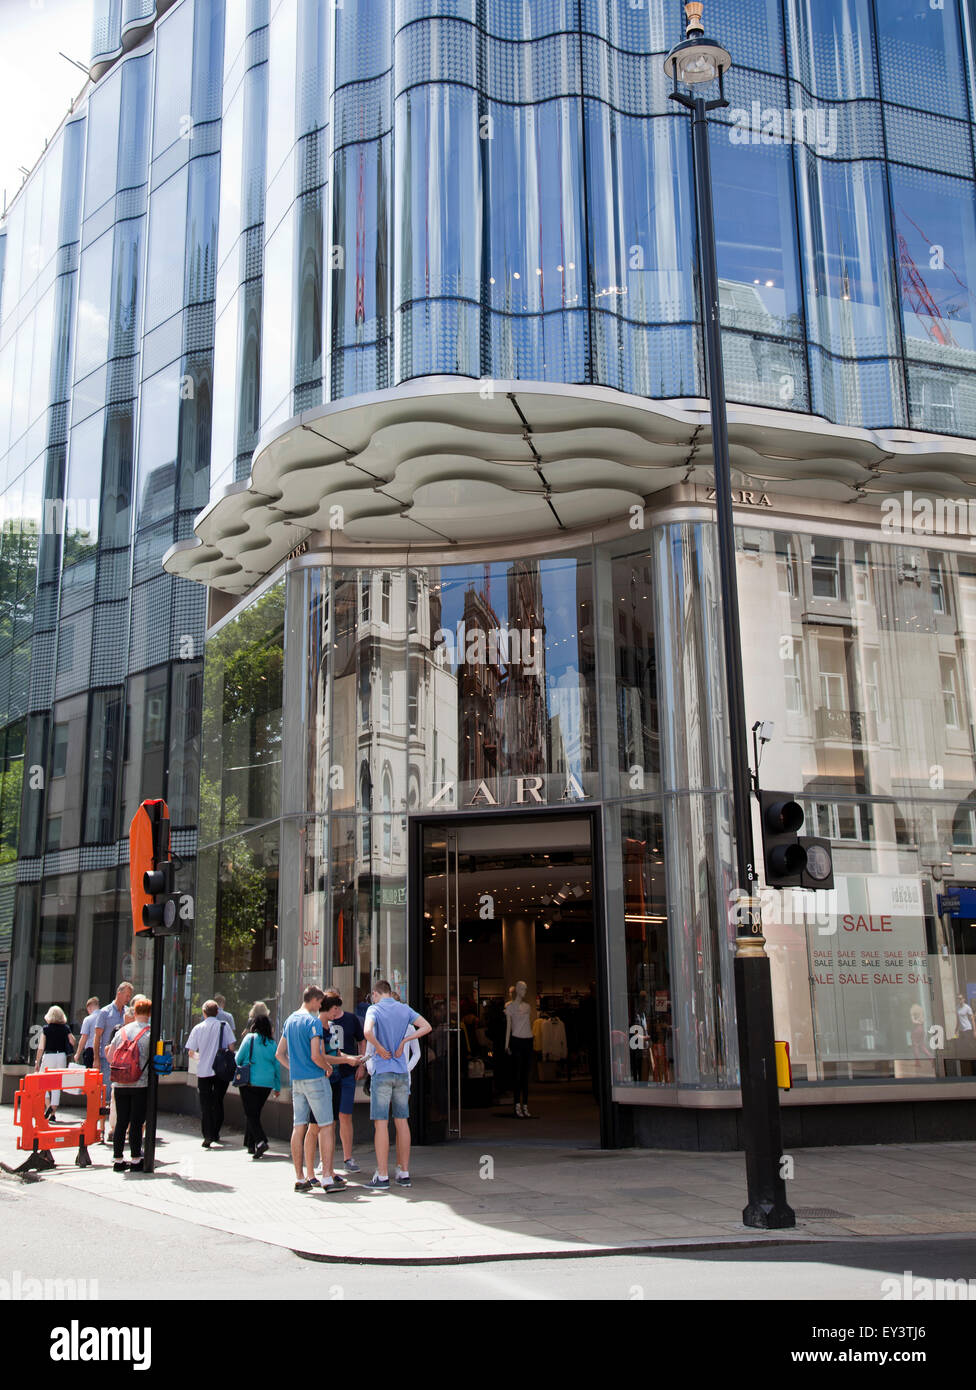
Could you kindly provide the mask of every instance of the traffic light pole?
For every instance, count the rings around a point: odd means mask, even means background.
[[[708,112],[729,103],[724,97],[709,101],[674,91],[669,96],[691,111],[707,382],[710,401],[726,685],[730,738],[733,826],[738,887],[734,975],[748,1200],[742,1216],[745,1226],[767,1229],[793,1228],[796,1216],[787,1201],[785,1183],[781,1175],[782,1141],[776,1070],[770,970],[759,912],[753,840],[748,754],[731,493],[731,479],[708,132]]]
[[[147,1104],[143,1151],[143,1172],[154,1173],[157,1123],[159,1077],[152,1063],[161,1034],[162,1002],[164,978],[164,962],[165,938],[153,933],[153,945],[152,1012],[151,1017]]]

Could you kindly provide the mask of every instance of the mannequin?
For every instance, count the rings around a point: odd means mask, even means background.
[[[514,987],[514,997],[505,1005],[506,1025],[505,1051],[513,1058],[513,1089],[516,1118],[532,1118],[528,1109],[528,1078],[533,1049],[532,1020],[532,1009],[526,998],[527,988],[525,981],[519,980]]]

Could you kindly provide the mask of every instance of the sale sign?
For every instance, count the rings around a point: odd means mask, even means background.
[[[825,1061],[927,1060],[932,1058],[929,1030],[933,1022],[933,987],[926,945],[921,880],[914,877],[836,875],[835,911],[825,925],[808,931],[810,978],[818,1054]]]

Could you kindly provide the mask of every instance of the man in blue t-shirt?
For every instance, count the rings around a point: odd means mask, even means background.
[[[314,1152],[311,1156],[308,1176],[305,1171],[304,1141],[310,1118],[320,1127],[318,1134],[323,1171],[322,1185],[328,1193],[342,1191],[346,1182],[333,1174],[334,1138],[331,1088],[329,1084],[332,1066],[325,1053],[323,1031],[318,1014],[324,991],[315,985],[304,990],[303,1005],[287,1018],[276,1053],[277,1060],[289,1068],[293,1103],[293,1130],[291,1140],[291,1152],[296,1175],[295,1192],[308,1192],[319,1185],[314,1174]]]
[[[398,1186],[409,1187],[411,1183],[409,1172],[410,1137],[409,1124],[409,1067],[404,1052],[404,1043],[432,1032],[431,1024],[410,1007],[394,999],[388,981],[377,981],[372,990],[373,1004],[367,1012],[364,1027],[365,1040],[375,1048],[370,1095],[377,1169],[369,1186],[376,1191],[389,1191],[389,1124],[391,1107],[397,1137],[398,1165],[396,1179]]]

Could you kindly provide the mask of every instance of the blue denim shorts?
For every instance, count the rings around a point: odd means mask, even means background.
[[[320,1079],[292,1080],[293,1122],[295,1126],[307,1124],[311,1118],[319,1126],[330,1125],[333,1121],[331,1084],[324,1076]]]
[[[370,1095],[370,1119],[382,1121],[389,1119],[391,1104],[393,1119],[407,1119],[409,1115],[409,1096],[410,1092],[409,1073],[387,1072],[374,1075],[371,1080]]]
[[[352,1115],[354,1111],[356,1088],[355,1074],[354,1074],[331,1081],[333,1106],[333,1111],[337,1114]]]

